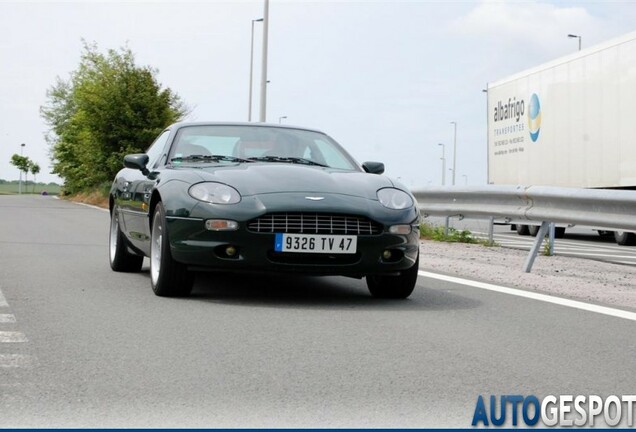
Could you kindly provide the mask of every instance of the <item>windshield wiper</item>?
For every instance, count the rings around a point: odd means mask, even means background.
[[[217,162],[221,161],[234,162],[245,163],[254,162],[251,160],[231,156],[219,155],[189,155],[187,156],[181,156],[172,158],[170,162]]]
[[[299,164],[319,166],[324,167],[328,167],[328,165],[322,164],[308,159],[296,157],[269,156],[263,156],[259,157],[250,157],[249,159],[250,161],[269,162],[275,162],[294,163]]]

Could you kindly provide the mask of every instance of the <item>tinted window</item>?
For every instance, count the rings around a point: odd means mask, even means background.
[[[147,150],[146,153],[149,157],[149,161],[148,166],[152,168],[156,168],[161,160],[164,153],[165,146],[167,141],[170,134],[169,130],[162,133]]]
[[[182,127],[177,133],[170,158],[183,157],[194,155],[212,155],[231,156],[243,158],[255,158],[271,156],[303,158],[338,169],[357,170],[357,164],[337,143],[327,136],[321,133],[308,130],[262,126],[203,125]]]

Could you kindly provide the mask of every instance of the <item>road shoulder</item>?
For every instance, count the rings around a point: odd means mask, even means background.
[[[528,253],[524,251],[501,247],[487,247],[482,245],[458,243],[450,243],[422,240],[420,266],[422,270],[508,287],[515,288],[632,311],[636,311],[636,267],[562,256],[538,256],[531,273],[525,273],[522,268]]]

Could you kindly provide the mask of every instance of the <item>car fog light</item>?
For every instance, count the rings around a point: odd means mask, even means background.
[[[210,219],[205,221],[205,229],[212,231],[233,231],[238,229],[238,222],[231,220]]]
[[[233,246],[228,246],[225,250],[226,255],[230,257],[234,256],[237,252],[237,249]]]
[[[403,225],[394,225],[389,227],[389,232],[392,234],[410,234],[411,232],[411,225],[401,224]]]
[[[392,252],[389,250],[385,250],[382,255],[384,260],[390,260],[390,259],[392,256]]]

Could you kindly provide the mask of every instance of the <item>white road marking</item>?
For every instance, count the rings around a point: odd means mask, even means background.
[[[11,314],[0,314],[0,323],[15,323],[16,321],[15,316]]]
[[[579,255],[582,256],[593,256],[601,258],[603,257],[610,258],[636,258],[636,256],[628,255],[620,255],[610,254],[603,252],[587,252],[564,249],[555,248],[555,252],[561,251],[566,253]]]
[[[542,294],[475,281],[420,270],[418,273],[421,276],[473,287],[492,291],[531,299],[582,310],[635,321],[636,321],[636,313],[608,307],[595,305],[578,301]]]
[[[32,366],[34,361],[32,356],[17,354],[0,354],[0,368],[13,368],[28,367]]]
[[[111,210],[100,207],[84,203],[78,202],[73,202],[76,204],[91,208],[97,210],[105,212],[109,212]]]
[[[24,333],[11,331],[0,331],[0,343],[14,343],[27,342],[27,339]]]
[[[24,368],[33,366],[35,359],[33,356],[20,354],[6,354],[2,353],[0,356],[0,369],[11,368]],[[24,333],[15,331],[0,331],[0,343],[22,343],[29,341]],[[16,323],[15,315],[7,313],[2,313],[0,316],[0,324],[12,324]],[[8,307],[9,306],[0,289],[0,306]]]

